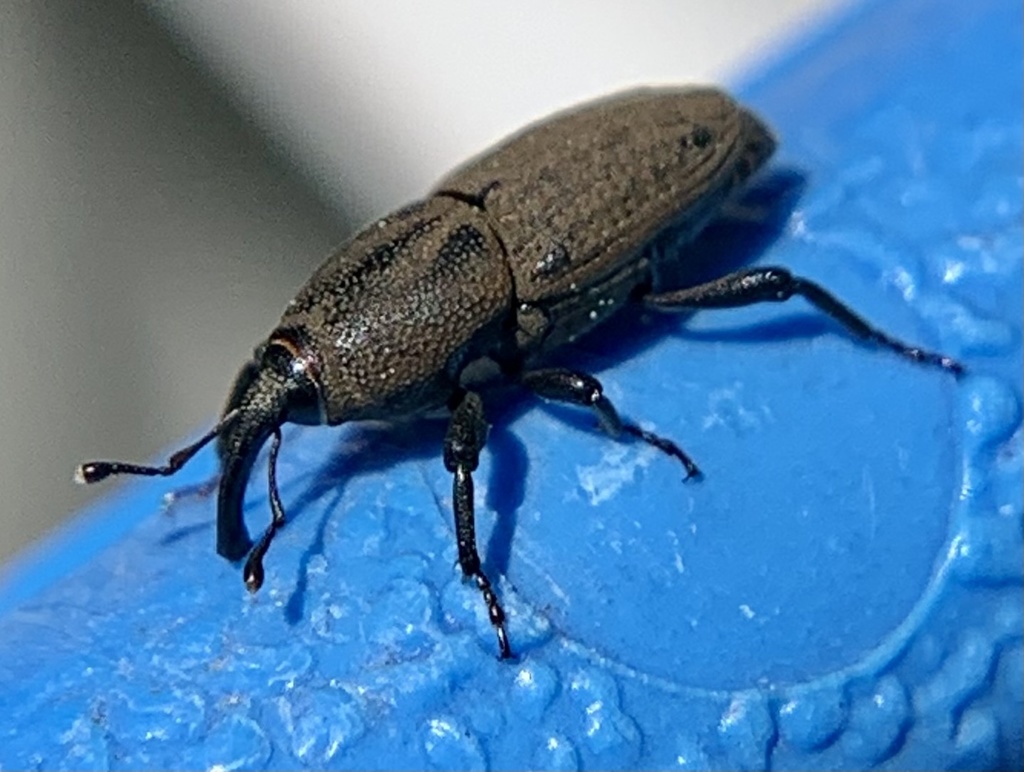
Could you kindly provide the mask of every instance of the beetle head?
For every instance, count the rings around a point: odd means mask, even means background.
[[[309,345],[300,329],[279,329],[258,349],[254,358],[244,366],[237,377],[221,420],[200,439],[174,453],[164,466],[149,466],[117,461],[89,461],[76,467],[74,478],[78,483],[91,484],[116,475],[173,476],[202,448],[216,437],[221,461],[221,475],[218,500],[217,552],[233,562],[250,553],[245,569],[245,581],[251,591],[257,590],[263,581],[262,559],[276,531],[285,519],[276,484],[276,459],[281,440],[280,425],[285,422],[319,424],[324,418],[319,366],[314,347]],[[242,517],[243,497],[253,464],[263,444],[272,434],[274,438],[268,468],[268,481],[273,519],[254,550]]]
[[[221,463],[221,476],[218,495],[217,552],[229,560],[242,559],[252,545],[242,517],[243,497],[253,464],[264,442],[285,422],[315,424],[321,421],[321,401],[318,364],[300,333],[290,330],[278,330],[257,350],[255,358],[244,366],[237,377],[225,411],[217,445]],[[276,497],[273,481],[271,495]]]

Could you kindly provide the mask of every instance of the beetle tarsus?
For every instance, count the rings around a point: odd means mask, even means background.
[[[247,589],[251,594],[255,594],[263,585],[265,574],[262,562],[262,555],[255,547],[247,559],[243,572],[243,580]]]
[[[875,327],[820,285],[810,280],[794,275],[787,269],[776,265],[738,271],[708,282],[684,289],[649,295],[643,299],[647,306],[660,310],[708,309],[741,307],[763,302],[784,302],[797,294],[840,324],[852,335],[888,349],[914,362],[943,369],[959,377],[966,372],[965,367],[951,357],[912,346]]]
[[[488,610],[489,619],[496,632],[499,646],[500,659],[512,659],[512,654],[505,626],[505,614],[488,579],[479,568],[474,575],[478,588],[481,592]]]
[[[677,459],[683,466],[686,472],[684,481],[698,481],[703,479],[703,473],[693,460],[675,443],[668,439],[652,433],[633,424],[623,423],[623,430],[629,434],[650,444],[664,453]]]
[[[624,433],[641,440],[679,461],[686,471],[685,480],[700,480],[703,475],[696,463],[675,442],[643,429],[636,425],[622,421],[614,407],[604,394],[602,386],[598,379],[588,374],[564,368],[546,368],[526,372],[520,375],[521,383],[542,398],[590,408],[596,414],[601,428],[614,438]]]

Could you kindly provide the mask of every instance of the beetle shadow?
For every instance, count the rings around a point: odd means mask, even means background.
[[[661,291],[690,286],[718,278],[752,262],[785,232],[796,204],[806,188],[807,177],[805,173],[793,167],[779,167],[760,177],[734,201],[724,207],[721,214],[705,226],[695,239],[680,241],[678,229],[670,228],[656,239],[652,246],[656,250],[673,250],[677,255],[665,259],[665,266],[659,266]]]
[[[795,206],[806,186],[806,174],[794,168],[782,167],[762,176],[692,240],[687,240],[685,230],[672,226],[655,239],[649,248],[658,258],[658,281],[655,290],[661,292],[695,285],[718,278],[752,263],[784,234]],[[610,334],[606,325],[583,337],[572,349],[562,352],[557,358],[559,363],[586,369],[585,363],[607,366],[630,359],[668,335],[680,335],[696,340],[749,342],[808,337],[819,334],[827,328],[827,322],[814,313],[788,314],[772,322],[718,332],[688,330],[685,323],[697,310],[665,313],[645,309],[639,302],[622,310],[614,325],[619,329],[629,330],[628,334]]]
[[[390,424],[354,424],[346,435],[335,444],[326,461],[302,476],[294,483],[302,486],[302,493],[288,505],[289,523],[300,518],[306,509],[331,495],[331,500],[323,509],[312,540],[303,551],[296,569],[296,580],[285,606],[285,619],[291,626],[298,623],[305,617],[305,600],[308,587],[309,566],[313,559],[324,553],[327,524],[343,499],[346,483],[361,476],[388,469],[400,461],[421,460],[440,455],[444,433],[444,422],[426,419],[421,421]]]
[[[509,389],[500,401],[492,398],[497,395],[497,390],[487,396],[492,397],[488,402],[491,425],[487,443],[492,459],[485,503],[488,508],[495,513],[495,523],[490,535],[483,560],[485,570],[491,576],[502,576],[507,573],[511,552],[511,546],[518,521],[518,513],[525,497],[525,483],[529,470],[529,460],[527,451],[522,441],[507,428],[515,416],[526,411],[528,395],[524,395],[521,389]]]
[[[386,470],[401,461],[441,459],[446,425],[444,420],[422,419],[410,422],[353,424],[345,435],[336,442],[324,462],[291,478],[281,486],[287,518],[282,531],[301,519],[308,508],[329,498],[316,525],[313,537],[303,551],[296,569],[296,581],[285,605],[285,619],[292,626],[304,619],[310,562],[324,552],[327,525],[343,499],[346,483],[363,475]],[[507,568],[518,508],[522,503],[528,464],[525,450],[521,442],[505,428],[508,410],[494,400],[495,392],[505,386],[487,391],[488,416],[493,423],[486,446],[493,459],[484,504],[497,515],[483,562],[488,570],[504,574]],[[213,528],[216,522],[211,520],[179,526],[159,539],[161,546],[170,546]],[[164,515],[171,517],[181,502],[207,498],[217,491],[206,483],[202,485],[203,493],[195,495],[191,487],[185,488]],[[269,516],[267,496],[247,495],[249,514],[263,510]],[[300,440],[301,434],[320,427],[294,427],[285,438],[285,446]],[[266,468],[268,454],[265,448],[254,464],[254,470]],[[250,534],[262,533],[263,528],[250,523]],[[293,489],[300,491],[294,499],[290,495]]]
[[[212,529],[213,525],[213,521],[205,521],[207,522],[195,523],[188,525],[180,526],[169,532],[158,540],[159,546],[171,546],[179,542],[187,539],[196,534]]]
[[[373,425],[354,425],[351,432],[335,446],[327,461],[305,475],[304,490],[289,506],[289,523],[299,518],[304,510],[332,494],[330,503],[325,506],[317,525],[314,537],[301,556],[293,589],[285,605],[285,620],[293,626],[304,618],[309,566],[313,559],[324,552],[327,525],[342,500],[346,483],[363,475],[386,470],[400,461],[441,459],[447,423],[443,420],[422,419],[418,421]],[[491,453],[492,461],[484,505],[495,513],[496,519],[483,559],[485,569],[493,575],[503,575],[507,569],[518,509],[524,499],[524,482],[529,467],[524,446],[506,427],[508,411],[492,404],[493,390],[489,390],[486,403],[492,406],[488,413],[492,423],[485,448]],[[452,513],[448,511],[446,521],[451,523]]]

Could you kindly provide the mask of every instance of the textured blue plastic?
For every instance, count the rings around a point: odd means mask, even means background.
[[[480,540],[506,606],[517,663],[502,663],[476,590],[459,578],[451,518],[451,481],[441,462],[439,425],[393,432],[354,427],[288,430],[279,469],[290,522],[269,553],[267,584],[254,599],[245,594],[238,569],[214,555],[211,500],[190,500],[160,515],[161,494],[214,472],[213,452],[204,452],[174,481],[139,481],[12,566],[0,589],[0,768],[668,768],[885,769],[1022,768],[1022,227],[1021,4],[1015,0],[897,0],[862,8],[741,90],[777,129],[783,146],[773,172],[746,202],[759,216],[713,229],[688,256],[696,276],[744,262],[781,263],[825,284],[886,329],[964,359],[971,373],[960,381],[857,343],[802,304],[699,314],[689,319],[632,317],[572,355],[570,362],[597,372],[620,410],[684,444],[708,474],[704,482],[684,484],[677,464],[646,446],[616,443],[594,432],[590,416],[517,397],[489,405],[494,426],[476,480]],[[246,513],[255,534],[269,517],[262,471],[256,473]]]

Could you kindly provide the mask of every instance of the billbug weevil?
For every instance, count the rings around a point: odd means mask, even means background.
[[[755,267],[687,288],[659,286],[660,266],[673,257],[643,248],[668,227],[691,238],[738,193],[774,152],[775,139],[759,118],[718,89],[693,87],[640,90],[614,96],[555,116],[525,129],[442,180],[429,196],[370,225],[328,258],[289,304],[278,325],[239,372],[219,422],[205,436],[154,467],[115,462],[88,462],[78,468],[76,478],[89,484],[117,474],[171,476],[215,437],[220,461],[217,519],[217,553],[233,562],[245,558],[243,581],[253,593],[263,584],[265,554],[285,518],[275,478],[282,423],[337,425],[352,421],[401,418],[447,408],[450,415],[442,461],[453,477],[453,504],[459,566],[482,594],[502,658],[511,656],[504,611],[477,554],[472,477],[488,431],[474,373],[490,368],[496,378],[515,382],[543,398],[591,409],[608,434],[636,438],[679,460],[688,478],[700,476],[698,467],[678,445],[621,418],[593,376],[544,364],[550,353],[603,323],[630,302],[665,311],[734,307],[801,296],[859,338],[889,349],[905,358],[960,374],[963,367],[948,357],[905,344],[867,323],[822,287],[778,267]],[[271,522],[254,546],[243,520],[243,496],[256,456],[268,438]]]

